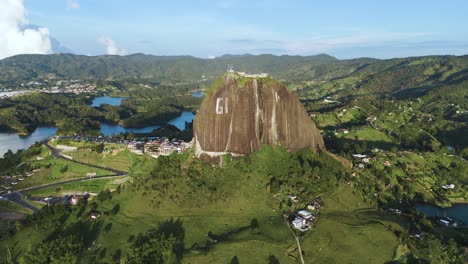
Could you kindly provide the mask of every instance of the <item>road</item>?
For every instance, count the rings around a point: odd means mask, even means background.
[[[284,217],[285,222],[288,227],[291,231],[296,241],[298,247],[299,255],[300,255],[301,263],[303,264],[305,263],[304,260],[301,247],[299,238],[291,227],[289,223],[288,224],[288,220],[287,217]]]
[[[69,180],[51,183],[43,185],[26,188],[15,191],[4,196],[5,198],[33,211],[37,212],[39,209],[30,204],[26,202],[22,199],[23,195],[27,192],[34,191],[42,189],[60,185],[68,183],[87,181],[97,179],[102,179],[123,176],[127,175],[127,172],[122,171],[114,169],[86,163],[67,158],[62,155],[59,150],[49,145],[48,142],[43,141],[42,144],[48,148],[51,152],[52,156],[59,159],[62,159],[79,164],[112,172],[113,174],[98,176],[85,177]]]
[[[57,149],[49,145],[48,142],[42,142],[42,144],[48,148],[50,150],[53,157],[69,161],[79,164],[95,168],[106,170],[113,172],[115,176],[120,176],[125,175],[128,173],[126,172],[107,167],[100,166],[92,164],[74,160],[75,159],[70,159],[62,155],[60,151]]]
[[[20,205],[33,211],[33,212],[37,212],[39,209],[36,207],[22,200],[22,194],[19,192],[15,192],[5,195],[5,198]]]

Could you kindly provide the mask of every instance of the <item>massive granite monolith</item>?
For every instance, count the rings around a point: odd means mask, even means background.
[[[219,161],[219,157],[224,154],[241,155],[248,154],[260,149],[262,144],[280,145],[293,152],[305,147],[309,147],[316,150],[325,148],[323,139],[319,131],[296,96],[288,91],[285,86],[269,78],[247,78],[235,73],[228,73],[222,79],[219,86],[215,87],[206,95],[196,116],[194,122],[195,152],[198,157],[205,161],[215,163]]]

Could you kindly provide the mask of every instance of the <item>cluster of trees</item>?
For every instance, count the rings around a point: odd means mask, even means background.
[[[28,159],[41,153],[42,149],[42,145],[39,143],[34,143],[29,149],[25,150],[19,150],[16,154],[9,150],[0,158],[0,174],[16,173],[20,173],[30,171],[30,164],[25,162],[22,166],[18,166],[24,161]]]

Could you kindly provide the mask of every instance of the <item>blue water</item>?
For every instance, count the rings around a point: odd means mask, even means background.
[[[33,133],[27,136],[20,136],[16,133],[0,133],[0,158],[10,149],[14,152],[20,149],[27,149],[35,142],[54,135],[57,129],[54,127],[38,127]],[[159,128],[157,125],[140,128],[125,128],[116,124],[109,124],[101,123],[100,131],[103,135],[108,136],[112,134],[117,135],[120,133],[130,132],[135,133],[149,133]],[[185,129],[185,122],[192,122],[194,115],[192,112],[187,111],[182,113],[179,117],[173,119],[168,123],[175,126],[182,131]]]
[[[117,124],[109,124],[101,123],[100,131],[103,135],[108,136],[112,134],[117,135],[120,133],[126,133],[124,132],[133,133],[149,133],[157,129],[161,127],[156,125],[152,126],[149,126],[141,128],[126,128],[121,126]]]
[[[57,129],[54,127],[38,127],[34,132],[27,136],[20,136],[16,133],[0,133],[0,158],[10,149],[15,152],[20,149],[26,149],[30,147],[34,143],[42,140],[55,134]]]
[[[103,96],[101,97],[95,97],[92,102],[91,106],[96,107],[98,107],[104,104],[106,104],[114,106],[120,106],[122,100],[126,99],[128,98],[121,97],[117,97]]]
[[[203,93],[202,93],[198,91],[193,93],[192,92],[192,97],[195,97],[200,98],[204,96]]]
[[[120,133],[126,133],[124,132],[133,133],[149,133],[161,127],[157,125],[140,128],[126,128],[121,126],[117,124],[109,124],[101,123],[100,131],[103,135],[108,136],[112,134],[117,135]],[[180,116],[169,121],[168,123],[177,127],[178,129],[183,130],[185,129],[185,122],[192,122],[194,116],[192,112],[184,111]]]
[[[186,112],[182,112],[182,114],[178,117],[169,121],[169,124],[176,126],[179,130],[184,130],[185,128],[185,122],[189,122],[188,123],[192,122],[194,118],[194,114],[192,112],[184,111]]]
[[[438,207],[430,204],[417,204],[416,207],[419,212],[421,212],[430,217],[448,217],[456,219],[462,221],[466,224],[468,225],[468,204],[456,204],[451,207],[443,208]]]

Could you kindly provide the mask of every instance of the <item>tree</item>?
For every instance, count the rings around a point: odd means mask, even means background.
[[[64,165],[66,166],[63,166],[60,170],[61,173],[64,173],[68,171],[68,165]]]
[[[255,229],[259,227],[259,224],[257,219],[255,218],[254,217],[251,221],[250,226],[252,229]]]
[[[71,234],[71,236],[59,238],[48,242],[40,243],[36,248],[28,252],[19,260],[19,264],[20,263],[53,264],[72,263],[70,264],[78,263],[78,259],[79,255],[84,248],[83,242],[75,236]]]
[[[268,259],[268,264],[280,264],[279,260],[273,255],[270,255]]]
[[[175,242],[174,236],[166,237],[164,235],[158,234],[153,237],[144,239],[130,250],[128,254],[128,263],[133,264],[141,263],[145,264],[162,263],[167,262],[173,256],[172,248]]]
[[[99,154],[101,154],[104,150],[104,144],[102,143],[100,144],[95,147],[95,151]]]
[[[233,256],[231,260],[230,264],[239,264],[239,261],[237,256]]]

